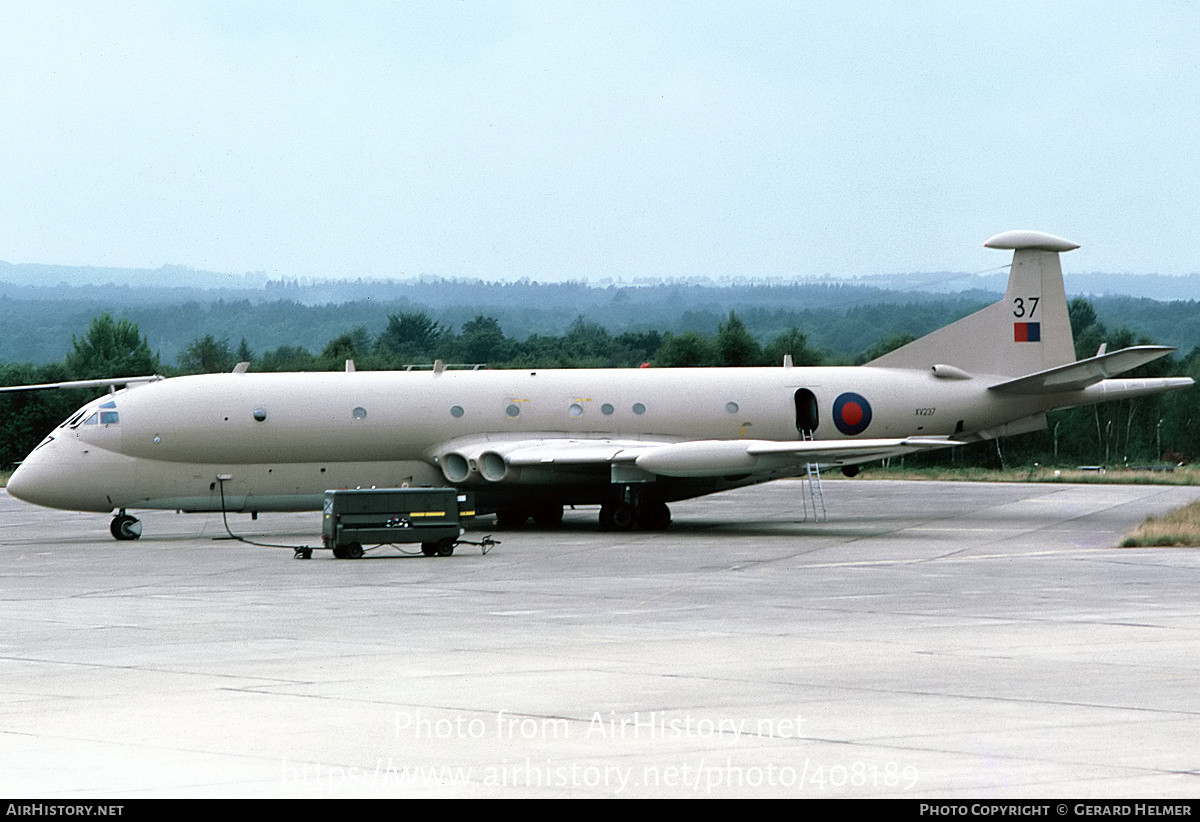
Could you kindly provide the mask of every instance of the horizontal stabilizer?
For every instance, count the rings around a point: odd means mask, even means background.
[[[139,384],[163,380],[161,375],[135,377],[69,381],[42,384],[0,387],[0,392],[11,392],[50,389],[97,388]]]
[[[1113,376],[1144,365],[1176,350],[1172,347],[1146,345],[1130,347],[1049,369],[991,386],[989,390],[1001,393],[1027,395],[1052,394],[1080,390]]]

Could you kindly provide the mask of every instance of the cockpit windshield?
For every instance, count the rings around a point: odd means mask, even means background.
[[[75,428],[82,424],[86,426],[95,425],[109,425],[119,423],[119,415],[115,401],[109,401],[97,406],[89,406],[79,412],[60,427]]]

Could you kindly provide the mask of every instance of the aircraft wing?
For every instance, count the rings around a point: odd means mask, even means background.
[[[945,438],[910,438],[851,440],[801,441],[728,440],[694,441],[661,446],[641,453],[634,461],[638,468],[661,475],[683,477],[712,476],[776,468],[791,464],[814,463],[850,464],[917,451],[960,444]]]
[[[525,440],[492,447],[489,452],[510,467],[568,465],[631,464],[644,471],[665,476],[682,477],[717,476],[771,470],[791,464],[816,463],[849,464],[917,451],[953,446],[960,443],[944,438],[920,437],[882,439],[809,441],[776,441],[745,439],[672,442],[633,440],[596,440],[547,437],[539,440]],[[493,469],[494,476],[504,474]]]
[[[628,463],[634,462],[640,453],[669,444],[661,441],[572,439],[547,438],[515,442],[495,449],[508,465],[517,466],[542,465],[582,465],[617,462]]]
[[[163,376],[153,375],[149,376],[68,381],[52,383],[14,386],[0,386],[0,392],[13,392],[34,390],[55,389],[90,388],[124,386],[163,380]]]
[[[1167,346],[1144,345],[1129,347],[1115,352],[1099,355],[990,386],[989,390],[1001,393],[1027,395],[1052,394],[1083,389],[1115,375],[1138,367],[1168,354],[1177,349]]]

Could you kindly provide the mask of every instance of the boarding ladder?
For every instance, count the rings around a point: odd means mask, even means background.
[[[806,466],[807,480],[807,494],[803,489],[801,493],[803,512],[803,521],[809,521],[809,510],[811,505],[813,521],[820,522],[827,521],[827,515],[823,497],[823,493],[818,463],[808,462]],[[814,441],[814,435],[812,431],[801,431],[801,438],[805,441]]]

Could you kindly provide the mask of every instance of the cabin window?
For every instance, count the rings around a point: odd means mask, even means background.
[[[457,418],[461,418],[465,413],[463,408],[459,405],[451,406],[450,412],[453,417]]]
[[[637,415],[641,415],[645,413],[646,409],[645,405],[639,402],[632,405],[632,409],[633,413]]]
[[[520,413],[520,407],[515,404],[510,404],[506,409],[506,414],[510,417],[517,417]]]
[[[739,410],[739,405],[735,402],[731,401],[726,403],[725,408],[726,412],[732,414],[736,414]]]
[[[570,416],[575,417],[581,416],[583,413],[583,408],[579,403],[574,403],[569,406],[568,412]]]
[[[352,412],[353,418],[356,420],[364,420],[367,416],[367,412],[365,408],[361,407],[355,407]]]
[[[261,422],[266,420],[267,416],[266,410],[260,407],[261,408],[256,408],[253,412],[253,418],[257,421]]]
[[[608,403],[604,403],[601,407],[601,413],[607,416],[613,414],[615,410],[613,405]]]

